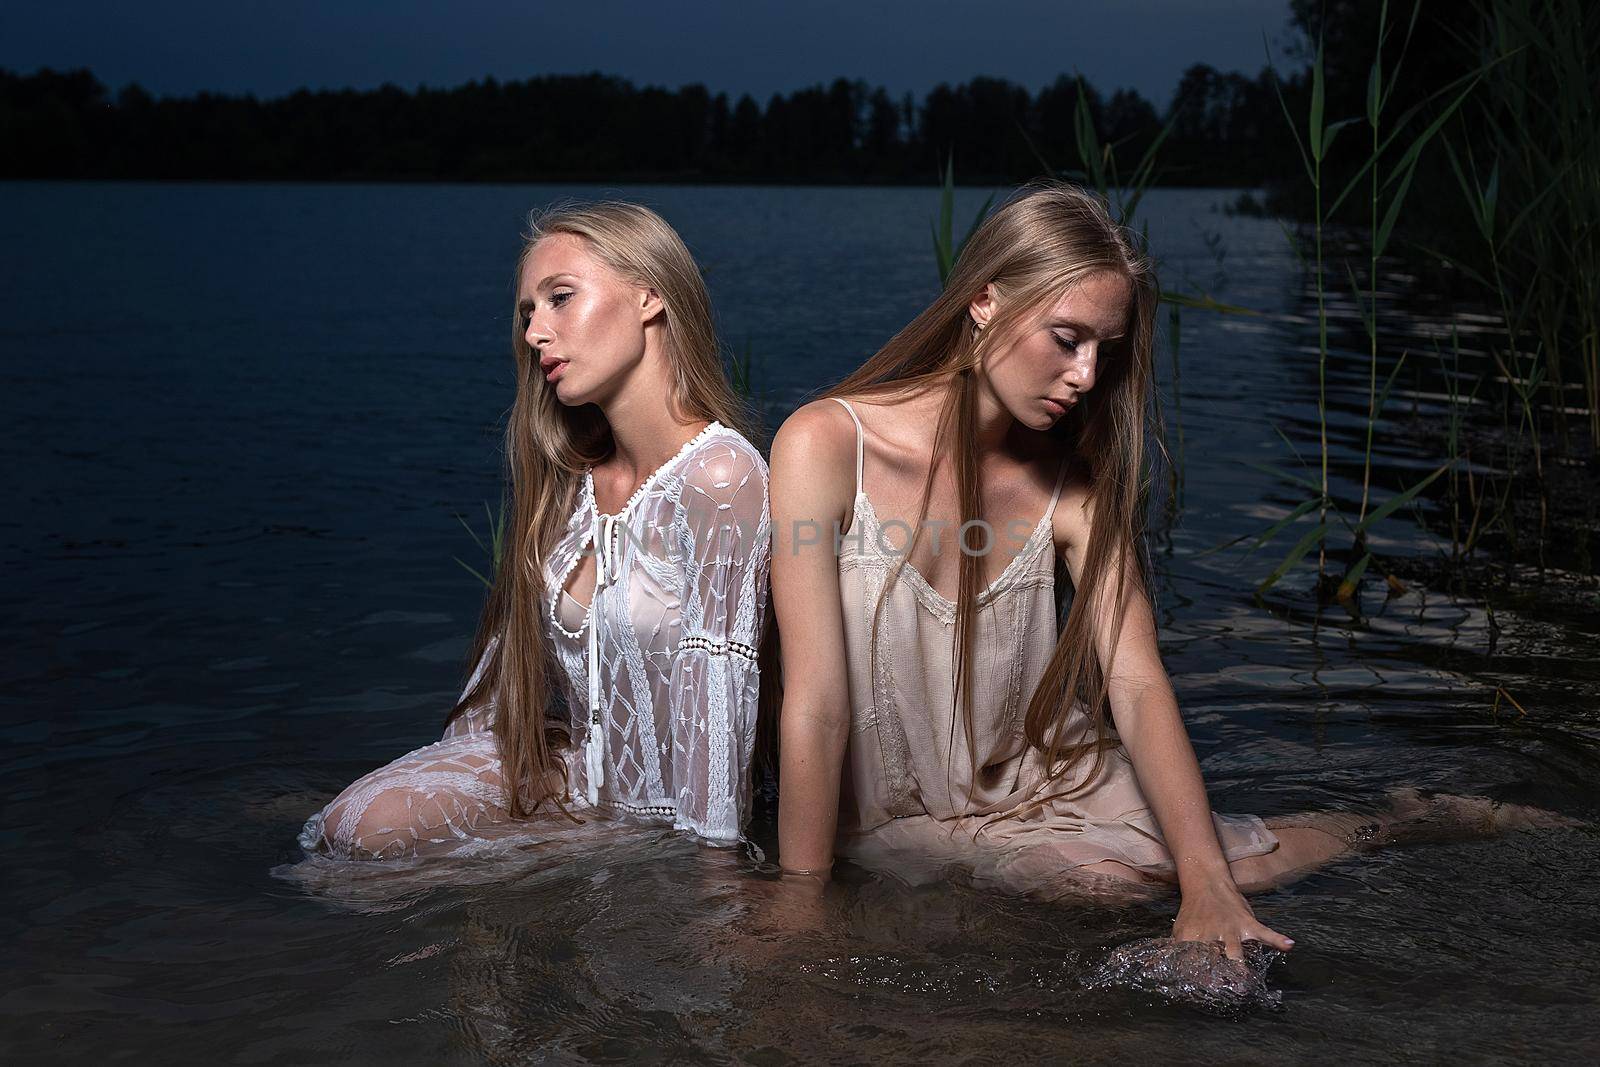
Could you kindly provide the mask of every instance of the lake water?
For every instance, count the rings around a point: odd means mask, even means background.
[[[786,945],[763,933],[757,859],[654,831],[621,835],[613,848],[463,868],[448,881],[306,876],[294,838],[303,820],[356,775],[433,738],[457,685],[483,589],[453,558],[483,562],[456,515],[483,529],[483,502],[497,499],[499,419],[510,402],[509,284],[525,212],[561,194],[621,193],[661,209],[704,263],[727,340],[752,351],[770,423],[866,357],[936,293],[929,189],[0,184],[0,304],[3,614],[4,960],[0,1049],[9,1061],[325,1062],[1006,1061],[1572,1061],[1600,1055],[1600,841],[1586,828],[1367,854],[1253,900],[1259,918],[1299,943],[1268,975],[1282,1006],[1223,1016],[1082,980],[1109,947],[1167,930],[1174,905],[1052,906],[981,895],[954,884],[912,889],[845,867],[821,930]],[[1490,795],[1594,819],[1600,756],[1600,615],[1591,598],[1523,597],[1494,611],[1415,585],[1389,602],[1369,589],[1359,622],[1335,607],[1314,627],[1305,566],[1258,606],[1251,591],[1288,546],[1197,555],[1288,512],[1304,495],[1251,464],[1294,465],[1275,427],[1315,453],[1315,324],[1298,265],[1276,222],[1224,216],[1231,191],[1156,191],[1142,205],[1168,278],[1268,313],[1256,319],[1185,313],[1181,392],[1186,484],[1155,542],[1164,651],[1218,811],[1269,814],[1371,802],[1395,784]],[[1335,495],[1358,497],[1363,367],[1334,373]],[[1386,432],[1373,479],[1383,497],[1436,465]],[[1402,511],[1374,539],[1386,551],[1432,554],[1439,543]],[[773,853],[773,811],[763,806],[752,834]],[[956,216],[964,226],[985,193],[962,189]],[[1527,710],[1492,710],[1501,685]]]

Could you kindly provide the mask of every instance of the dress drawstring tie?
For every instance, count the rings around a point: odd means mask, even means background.
[[[597,622],[602,591],[620,576],[621,548],[613,542],[619,516],[599,513],[597,509],[592,530],[592,542],[595,548],[597,566],[595,590],[592,596],[587,639],[589,720],[589,729],[585,747],[586,795],[590,805],[598,804],[598,793],[604,779],[605,732],[603,728],[600,689],[600,666]]]

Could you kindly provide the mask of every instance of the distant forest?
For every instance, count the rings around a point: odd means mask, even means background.
[[[176,179],[929,183],[953,152],[957,179],[967,183],[1011,183],[1038,175],[1079,166],[1073,120],[1082,91],[1101,142],[1113,142],[1124,169],[1131,168],[1169,117],[1176,123],[1161,151],[1160,185],[1259,186],[1300,167],[1268,72],[1252,78],[1199,64],[1189,67],[1164,111],[1130,89],[1106,95],[1066,75],[1036,93],[1002,79],[984,77],[934,88],[920,99],[845,79],[770,97],[764,105],[747,95],[734,99],[698,84],[667,90],[597,73],[510,81],[487,79],[451,89],[300,91],[271,100],[213,94],[156,98],[135,84],[113,93],[87,70],[20,75],[0,69],[0,177]],[[1304,78],[1288,77],[1285,92],[1299,99]]]

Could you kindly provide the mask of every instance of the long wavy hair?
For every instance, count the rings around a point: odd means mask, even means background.
[[[1100,773],[1111,738],[1107,681],[1111,665],[1099,663],[1095,645],[1099,612],[1109,611],[1114,648],[1129,597],[1149,587],[1144,541],[1147,488],[1143,483],[1146,426],[1152,391],[1152,351],[1159,287],[1140,237],[1117,223],[1103,200],[1082,188],[1054,180],[1038,180],[1023,187],[976,229],[954,265],[942,294],[851,375],[821,395],[895,400],[935,387],[947,387],[936,426],[914,537],[894,563],[874,611],[869,646],[875,660],[881,607],[920,536],[939,459],[954,467],[964,542],[958,572],[954,701],[972,760],[978,757],[971,718],[972,636],[980,587],[981,527],[966,523],[982,518],[975,426],[979,366],[986,354],[1019,334],[1070,287],[1097,272],[1112,272],[1131,283],[1131,304],[1122,338],[1102,345],[1095,386],[1046,433],[1088,486],[1094,520],[1080,580],[1045,672],[1029,700],[1025,722],[1026,740],[1044,753],[1050,772],[1040,789],[1060,783],[1092,753],[1094,764],[1081,784],[1055,793],[1064,797],[1088,789]],[[998,309],[985,329],[978,330],[968,306],[988,285],[994,286]],[[1093,739],[1069,739],[1063,729],[1075,701],[1081,702],[1093,726]]]
[[[581,238],[588,252],[627,282],[656,290],[664,307],[664,352],[673,369],[672,389],[666,400],[675,418],[715,420],[753,440],[754,422],[726,378],[708,293],[699,267],[676,231],[656,213],[641,205],[618,201],[563,201],[532,215],[513,279],[512,352],[517,385],[504,439],[504,462],[512,500],[502,559],[483,609],[465,669],[470,673],[496,636],[497,648],[480,679],[447,714],[445,722],[492,702],[496,710],[494,725],[508,810],[513,817],[526,817],[548,800],[560,807],[568,792],[565,765],[554,753],[573,739],[556,701],[558,669],[543,615],[546,561],[569,522],[583,470],[608,458],[615,449],[610,426],[596,405],[564,406],[541,375],[537,353],[528,345],[515,306],[522,276],[537,244],[549,235],[566,234]]]

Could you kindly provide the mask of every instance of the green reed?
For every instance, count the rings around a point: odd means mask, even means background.
[[[1473,0],[1480,19],[1479,49],[1490,70],[1487,100],[1471,130],[1474,139],[1487,140],[1488,178],[1479,180],[1471,139],[1464,139],[1462,153],[1452,152],[1452,164],[1473,212],[1489,261],[1489,290],[1503,307],[1507,345],[1501,374],[1528,421],[1534,421],[1534,396],[1544,384],[1546,410],[1556,437],[1565,445],[1569,435],[1569,388],[1575,355],[1591,455],[1600,436],[1600,377],[1596,364],[1600,324],[1600,137],[1596,119],[1596,70],[1600,68],[1600,10],[1576,0]],[[1543,480],[1542,449],[1534,433],[1536,474]],[[1534,342],[1525,362],[1521,351],[1524,334]]]
[[[755,404],[760,402],[761,395],[756,383],[756,362],[752,343],[748,337],[739,351],[730,354],[729,361],[730,383],[735,393],[747,403]]]
[[[985,219],[994,200],[994,194],[990,195],[978,211],[963,237],[958,242],[953,239],[953,224],[955,188],[953,165],[953,152],[947,155],[942,175],[938,216],[937,221],[931,221],[932,238],[941,287],[945,285],[957,259],[973,234]]]
[[[488,529],[486,542],[463,517],[459,513],[456,517],[480,551],[487,554],[490,562],[489,575],[497,575],[501,564],[505,542],[506,498],[502,496],[497,514],[491,514],[488,503],[484,501],[483,506]],[[494,587],[491,579],[456,556],[451,557],[489,590]]]
[[[1474,545],[1490,531],[1500,534],[1513,562],[1528,543],[1542,574],[1551,533],[1548,450],[1556,452],[1558,468],[1582,463],[1572,452],[1586,449],[1592,462],[1600,437],[1600,151],[1595,111],[1600,88],[1592,72],[1600,68],[1600,10],[1573,0],[1473,0],[1478,30],[1471,41],[1483,80],[1469,113],[1443,141],[1474,241],[1443,251],[1433,242],[1416,241],[1415,249],[1457,270],[1498,313],[1498,330],[1471,359],[1485,366],[1470,398],[1451,397],[1468,411],[1495,409],[1500,414],[1499,443],[1481,476],[1465,479],[1474,519],[1459,541],[1452,536],[1452,559],[1470,556]],[[1525,529],[1516,505],[1531,495],[1537,508],[1537,529]],[[1484,428],[1481,417],[1451,429],[1453,435]],[[1459,512],[1461,484],[1453,478],[1449,503]],[[1477,393],[1486,382],[1495,388],[1484,398]],[[1452,339],[1459,364],[1459,339]],[[1531,481],[1524,473],[1531,457]]]
[[[1324,67],[1320,44],[1311,69],[1310,106],[1304,125],[1296,121],[1280,89],[1279,100],[1297,142],[1313,196],[1312,251],[1301,255],[1318,286],[1319,477],[1313,496],[1319,522],[1284,558],[1291,564],[1308,553],[1307,537],[1319,541],[1319,589],[1326,589],[1326,540],[1335,530],[1329,515],[1354,533],[1338,598],[1348,600],[1373,557],[1366,547],[1366,531],[1444,473],[1451,566],[1460,566],[1491,531],[1500,536],[1513,563],[1529,549],[1542,572],[1551,535],[1548,449],[1571,449],[1574,413],[1582,417],[1591,457],[1600,434],[1600,240],[1600,134],[1594,120],[1600,52],[1600,12],[1573,0],[1475,0],[1477,37],[1462,44],[1469,71],[1390,121],[1386,118],[1418,17],[1413,7],[1396,63],[1384,66],[1385,44],[1398,27],[1383,4],[1367,86],[1365,119],[1370,135],[1365,158],[1336,197],[1322,182],[1335,137],[1351,120],[1329,121],[1323,113]],[[1373,446],[1390,388],[1407,355],[1401,350],[1381,391],[1378,384],[1384,345],[1380,298],[1381,260],[1396,244],[1457,269],[1497,313],[1497,330],[1465,358],[1483,368],[1473,377],[1465,373],[1460,333],[1452,328],[1450,365],[1438,360],[1446,401],[1443,463],[1438,470],[1371,511]],[[1365,287],[1348,261],[1343,266],[1366,338],[1367,404],[1361,490],[1353,524],[1341,518],[1329,494],[1326,395],[1328,369],[1326,232],[1341,206],[1359,190],[1366,205]],[[1406,199],[1424,152],[1440,143],[1463,198],[1463,213],[1476,243],[1442,252],[1427,241],[1403,237]],[[1472,440],[1496,430],[1494,442],[1474,467]],[[1518,505],[1528,499],[1537,509],[1537,528],[1521,520]],[[1262,592],[1288,570],[1281,565],[1258,589]],[[1498,428],[1483,418],[1497,411]]]
[[[1414,6],[1397,60],[1386,67],[1383,49],[1394,29],[1386,0],[1381,9],[1368,78],[1364,116],[1331,121],[1326,115],[1325,56],[1319,40],[1310,71],[1311,81],[1304,136],[1276,77],[1273,84],[1312,190],[1312,251],[1308,257],[1297,234],[1285,232],[1316,285],[1318,337],[1318,461],[1312,497],[1290,512],[1295,519],[1316,510],[1318,523],[1306,532],[1256,590],[1262,595],[1316,546],[1319,598],[1332,587],[1336,598],[1349,604],[1373,558],[1366,546],[1371,527],[1410,501],[1454,465],[1454,458],[1377,507],[1372,507],[1372,459],[1375,436],[1390,391],[1407,355],[1401,350],[1380,391],[1379,384],[1383,325],[1379,307],[1380,260],[1389,249],[1424,152],[1470,96],[1483,71],[1467,74],[1416,103],[1391,122],[1386,120],[1420,9]],[[1343,267],[1367,343],[1367,393],[1360,497],[1353,522],[1344,516],[1330,492],[1327,398],[1329,356],[1327,236],[1339,207],[1364,188],[1368,215],[1365,292],[1348,260]],[[1340,190],[1329,189],[1325,181],[1326,166],[1340,131],[1364,120],[1370,134],[1365,157]],[[1346,567],[1337,584],[1330,582],[1327,567],[1328,539],[1339,524],[1352,536]],[[1284,529],[1282,522],[1268,529],[1257,545]]]

